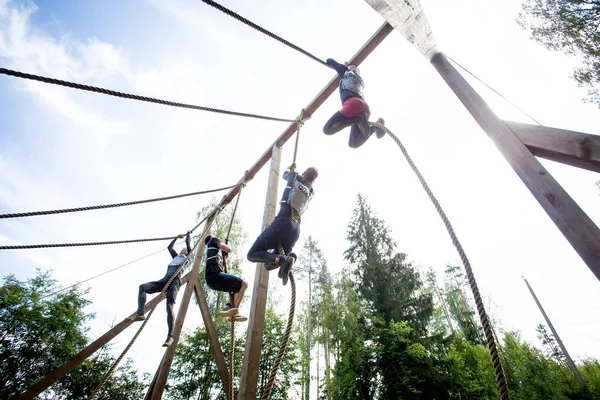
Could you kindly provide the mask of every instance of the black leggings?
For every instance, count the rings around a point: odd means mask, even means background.
[[[174,321],[174,306],[179,288],[181,283],[180,278],[176,277],[170,285],[167,291],[166,307],[167,313],[168,336],[172,336]],[[170,276],[165,276],[164,278],[158,281],[148,282],[144,284],[140,285],[138,297],[138,311],[143,312],[146,301],[147,294],[161,292],[167,282],[170,278]]]
[[[362,118],[361,116],[357,116],[350,118],[345,116],[338,111],[327,121],[323,129],[323,132],[328,135],[332,135],[350,126],[351,127],[348,145],[352,148],[357,148],[366,142],[368,138],[363,135],[358,126],[357,123],[361,122]]]
[[[280,242],[286,255],[292,251],[293,247],[299,238],[300,230],[299,224],[290,218],[277,216],[274,220],[258,237],[250,249],[247,256],[248,260],[252,262],[273,263],[280,254],[278,248]],[[272,254],[267,250],[275,250]]]

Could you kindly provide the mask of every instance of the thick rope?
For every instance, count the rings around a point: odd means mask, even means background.
[[[282,122],[296,122],[296,120],[287,119],[265,116],[256,114],[239,112],[196,105],[175,102],[154,98],[126,93],[98,87],[46,77],[12,70],[4,68],[0,68],[0,74],[52,84],[87,91],[123,98],[175,107],[198,110],[235,116]]]
[[[83,207],[41,211],[5,214],[0,214],[0,219],[27,217],[35,216],[86,211],[101,209],[113,208],[162,201],[210,193],[231,189],[239,185],[239,184],[229,186],[220,188],[194,192],[170,196],[127,202]]]
[[[102,380],[89,397],[88,400],[92,400],[96,399],[101,389],[112,375],[121,361],[132,346],[144,328],[156,308],[161,302],[157,302],[154,306],[128,345],[123,351],[105,375]],[[192,255],[201,241],[200,240],[196,242],[192,251],[188,253],[185,259],[176,271],[172,274],[170,278],[164,286],[159,295],[159,297],[165,297],[170,285],[173,281],[186,267]],[[212,224],[211,222],[205,229],[201,237],[203,237],[209,230]],[[209,217],[207,216],[219,211],[216,208],[213,212],[208,214],[203,220],[204,221]]]
[[[229,374],[229,400],[234,400],[235,396],[234,379],[234,365],[235,343],[235,322],[232,316],[230,319],[231,328],[231,343],[230,347]]]
[[[450,222],[437,199],[429,187],[425,179],[422,175],[398,137],[393,134],[388,128],[381,124],[369,122],[372,125],[385,131],[397,144],[405,157],[411,168],[417,176],[419,180],[443,221],[452,241],[458,252],[464,266],[471,289],[474,297],[478,312],[484,331],[490,355],[492,360],[501,400],[509,400],[509,393],[505,376],[499,356],[492,330],[470,263],[464,250],[456,235]]]
[[[0,246],[0,250],[7,250],[30,249],[47,248],[70,247],[95,246],[100,245],[122,244],[131,243],[147,242],[156,241],[160,241],[170,239],[173,237],[169,236],[167,237],[150,238],[142,239],[121,240],[117,241],[91,242],[65,243],[45,244],[16,245],[10,245]]]
[[[302,125],[302,119],[305,111],[304,107],[301,111],[299,121],[301,122],[297,122],[297,128],[295,144],[294,149],[292,165],[295,165],[297,156],[299,142],[300,136],[300,129]]]
[[[230,355],[229,366],[229,400],[234,400],[234,365],[235,343],[235,322],[233,316],[230,319],[231,329],[230,327],[231,335]],[[228,243],[233,225],[242,191],[244,185],[243,183],[239,190],[232,214],[231,220],[228,229],[225,242]],[[235,307],[234,300],[234,294],[230,292],[229,295],[231,307]],[[226,258],[223,259],[224,273],[228,273],[228,269],[227,265]]]
[[[295,313],[296,293],[296,289],[295,282],[292,271],[289,271],[289,277],[291,288],[291,301],[287,324],[283,339],[279,350],[273,365],[264,391],[261,400],[269,400],[274,384],[278,370],[280,366],[291,335],[293,322]],[[279,254],[286,254],[280,241],[278,245]]]
[[[292,271],[289,272],[289,277],[291,288],[291,302],[287,325],[281,346],[275,360],[261,400],[269,400],[273,388],[277,373],[282,361],[285,351],[290,339],[295,311],[296,293],[296,289],[294,277]]]
[[[297,46],[275,34],[267,30],[252,22],[238,14],[211,0],[202,0],[204,3],[209,5],[228,15],[241,22],[266,35],[291,48],[301,53],[319,63],[325,66],[328,66],[326,62]]]
[[[0,250],[30,249],[43,248],[70,247],[92,246],[97,245],[106,245],[119,244],[132,243],[156,241],[160,241],[170,239],[173,237],[169,236],[168,237],[124,240],[118,241],[94,242],[70,243],[50,244],[22,245],[0,246]],[[209,216],[222,210],[221,208],[217,207],[197,224],[190,232],[194,232]]]

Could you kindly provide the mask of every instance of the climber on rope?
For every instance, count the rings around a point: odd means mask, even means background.
[[[161,292],[169,280],[177,271],[192,250],[190,240],[190,233],[189,230],[185,236],[186,240],[186,247],[181,250],[179,254],[173,249],[176,240],[184,237],[183,233],[177,236],[170,243],[167,248],[173,259],[167,268],[167,272],[163,278],[159,280],[145,283],[139,286],[138,305],[138,309],[133,319],[135,321],[142,321],[145,319],[144,314],[144,306],[146,302],[146,295],[154,293]],[[169,347],[173,342],[172,336],[174,324],[174,306],[181,283],[181,276],[183,272],[183,267],[172,281],[167,290],[166,303],[168,331],[168,335],[163,347]]]
[[[350,148],[358,148],[368,140],[372,133],[376,133],[378,138],[382,138],[385,132],[379,128],[370,125],[368,121],[370,114],[370,110],[368,104],[364,101],[363,94],[364,82],[360,75],[358,68],[347,63],[341,64],[330,58],[325,62],[337,72],[340,78],[339,87],[342,109],[334,114],[327,122],[323,128],[323,132],[328,135],[332,135],[351,125],[349,141]],[[376,122],[384,125],[384,120],[380,117]]]
[[[224,273],[222,268],[227,259],[231,249],[227,239],[225,244],[218,238],[207,234],[204,240],[206,247],[206,266],[205,277],[208,287],[214,290],[219,291],[233,293],[233,305],[230,301],[219,311],[219,315],[223,317],[230,317],[237,322],[245,322],[248,318],[240,314],[238,308],[248,287],[248,283],[244,280],[236,276]]]
[[[287,182],[280,204],[279,212],[273,221],[258,237],[247,254],[248,261],[265,263],[266,270],[273,270],[279,268],[278,277],[282,278],[283,286],[287,284],[289,273],[292,268],[297,257],[291,252],[299,237],[301,216],[306,210],[314,194],[312,186],[318,175],[317,168],[310,167],[301,175],[296,172],[294,163],[284,172],[283,177]],[[280,253],[282,249],[284,254]],[[272,254],[269,250],[273,250]]]

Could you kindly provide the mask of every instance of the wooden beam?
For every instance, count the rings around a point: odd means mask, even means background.
[[[529,150],[536,156],[562,163],[596,172],[600,172],[600,136],[573,131],[549,127],[509,121],[504,121]]]
[[[199,273],[200,265],[202,261],[205,249],[205,245],[202,239],[209,230],[216,216],[213,213],[213,217],[207,218],[203,232],[200,238],[199,248],[195,255],[193,264],[190,274],[190,278],[184,292],[175,322],[173,332],[173,343],[165,350],[165,354],[155,377],[154,385],[151,392],[147,393],[146,397],[152,400],[161,400],[173,360],[174,355],[180,336],[187,311],[194,287],[194,285],[199,284]]]
[[[350,58],[349,63],[358,66],[362,63],[393,30],[392,26],[385,22],[359,50],[354,56]],[[306,108],[302,118],[310,118],[319,107],[326,101],[329,96],[335,92],[338,86],[339,79],[336,74],[309,104],[303,108]],[[265,166],[271,157],[272,145],[269,147],[246,173],[240,180],[240,182],[247,182],[254,178],[257,173]],[[278,144],[281,148],[293,135],[297,129],[297,123],[291,123],[273,143]],[[222,208],[231,202],[239,192],[239,187],[235,187],[228,192],[222,199],[218,205]]]
[[[256,268],[246,340],[238,398],[240,400],[251,400],[256,399],[259,365],[261,353],[263,331],[269,280],[269,273],[262,263],[257,263]],[[274,220],[278,200],[278,186],[281,163],[281,147],[274,145],[272,151],[272,155],[266,199],[262,225],[262,231]]]
[[[227,399],[229,399],[229,391],[230,387],[229,382],[229,377],[227,363],[222,350],[210,312],[210,311],[201,282],[198,281],[194,287],[194,291],[202,316],[207,333],[211,350],[212,351]]]
[[[45,390],[73,369],[79,365],[85,360],[132,324],[134,322],[130,319],[135,313],[127,317],[96,340],[90,344],[69,360],[53,371],[43,379],[34,385],[31,389],[14,399],[15,400],[31,400]],[[144,313],[148,313],[153,307],[163,301],[165,297],[157,296],[145,304]],[[182,279],[182,284],[189,280],[191,274],[187,273]]]
[[[600,231],[594,223],[525,146],[507,125],[497,117],[485,102],[458,72],[441,52],[430,61],[470,113],[493,141],[508,162],[546,212],[597,278],[600,279]]]

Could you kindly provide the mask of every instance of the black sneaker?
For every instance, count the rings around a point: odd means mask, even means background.
[[[289,273],[293,267],[294,264],[297,258],[296,254],[294,253],[290,253],[286,258],[286,259],[285,263],[281,266],[279,275],[282,279],[283,286],[287,285],[287,284],[289,277]]]
[[[372,133],[375,133],[378,139],[381,139],[385,134],[385,130],[373,125],[371,125],[371,129]],[[383,118],[377,118],[379,119],[375,122],[381,125],[385,125],[385,122]]]

